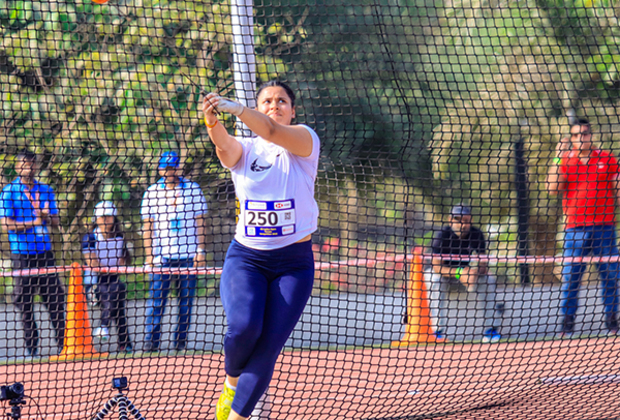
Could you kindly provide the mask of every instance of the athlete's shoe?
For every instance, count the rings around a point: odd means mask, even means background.
[[[107,327],[100,327],[95,330],[94,335],[94,336],[99,338],[102,342],[106,342],[110,339],[110,335],[109,330]]]
[[[612,315],[606,317],[605,323],[608,330],[608,335],[613,336],[619,335],[619,327],[617,319],[616,314],[612,314]]]
[[[222,391],[216,405],[216,420],[227,420],[229,416],[231,409],[232,403],[236,392],[229,387],[227,382],[225,382],[224,387]]]
[[[435,341],[438,343],[443,343],[447,341],[446,335],[443,329],[438,329],[435,333],[434,331]]]
[[[565,315],[563,319],[561,332],[560,333],[560,337],[565,338],[569,338],[573,336],[575,327],[575,316],[573,315]]]
[[[484,333],[482,341],[484,343],[496,343],[500,341],[502,337],[501,336],[501,335],[496,328],[488,328]]]

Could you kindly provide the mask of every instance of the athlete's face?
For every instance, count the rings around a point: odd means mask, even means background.
[[[592,137],[591,130],[590,126],[586,125],[575,125],[570,128],[571,136],[571,142],[574,149],[582,151],[587,151],[593,149]]]
[[[471,215],[463,215],[461,216],[451,216],[450,221],[451,226],[453,231],[459,236],[466,234],[470,230],[471,226]]]
[[[97,218],[96,221],[97,226],[101,229],[102,232],[107,233],[111,232],[114,222],[114,216],[103,216]]]
[[[257,110],[262,113],[268,116],[280,124],[285,125],[289,125],[295,116],[295,110],[289,97],[284,89],[279,86],[274,86],[263,89],[258,98]]]
[[[23,179],[31,179],[35,177],[36,167],[36,163],[32,160],[24,158],[18,158],[16,162],[15,169],[16,173]]]
[[[159,172],[160,176],[164,177],[166,183],[176,183],[178,180],[179,173],[178,168],[172,167],[168,167],[164,169],[159,169]]]

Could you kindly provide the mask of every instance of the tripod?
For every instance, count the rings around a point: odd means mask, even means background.
[[[11,412],[7,413],[7,416],[13,420],[19,420],[21,416],[21,409],[20,405],[25,403],[25,401],[20,397],[9,400],[9,404],[11,405]]]
[[[128,420],[128,410],[136,420],[145,420],[145,418],[141,415],[139,411],[123,393],[120,389],[118,394],[107,402],[95,415],[92,420],[103,420],[106,415],[117,405],[118,405],[119,416],[119,420]]]

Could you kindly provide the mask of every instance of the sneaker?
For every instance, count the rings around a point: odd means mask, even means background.
[[[227,381],[225,381],[223,390],[217,402],[216,407],[216,420],[227,420],[229,416],[236,391],[230,388]]]
[[[496,328],[489,328],[484,332],[482,342],[485,343],[496,343],[500,341],[502,337],[501,336],[501,335]]]
[[[605,323],[608,330],[608,335],[611,336],[619,335],[619,328],[618,321],[615,315],[608,316],[606,319]]]
[[[100,327],[96,329],[95,328],[94,336],[99,338],[102,342],[106,342],[110,340],[110,335],[109,331],[107,327]]]
[[[119,346],[119,352],[122,353],[129,354],[133,353],[133,348],[131,344],[126,344],[128,345],[123,345]]]
[[[575,316],[573,315],[565,315],[562,324],[562,329],[559,336],[568,338],[572,336],[574,332],[575,324]]]
[[[148,353],[153,352],[157,352],[158,350],[158,345],[150,341],[149,341],[144,344],[144,346],[143,351]]]

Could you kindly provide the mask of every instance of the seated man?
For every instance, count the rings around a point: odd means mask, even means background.
[[[504,306],[495,302],[496,278],[489,274],[486,262],[482,261],[478,262],[465,259],[451,259],[448,255],[459,255],[486,254],[486,240],[482,231],[472,225],[471,209],[466,206],[459,205],[452,208],[449,224],[445,226],[436,234],[432,244],[432,267],[426,271],[425,277],[430,291],[431,312],[436,323],[435,327],[437,340],[445,340],[448,308],[448,295],[451,284],[458,282],[462,283],[470,293],[475,293],[478,306],[484,308],[484,321],[485,329],[483,337],[483,343],[498,342],[501,338],[499,331]]]

